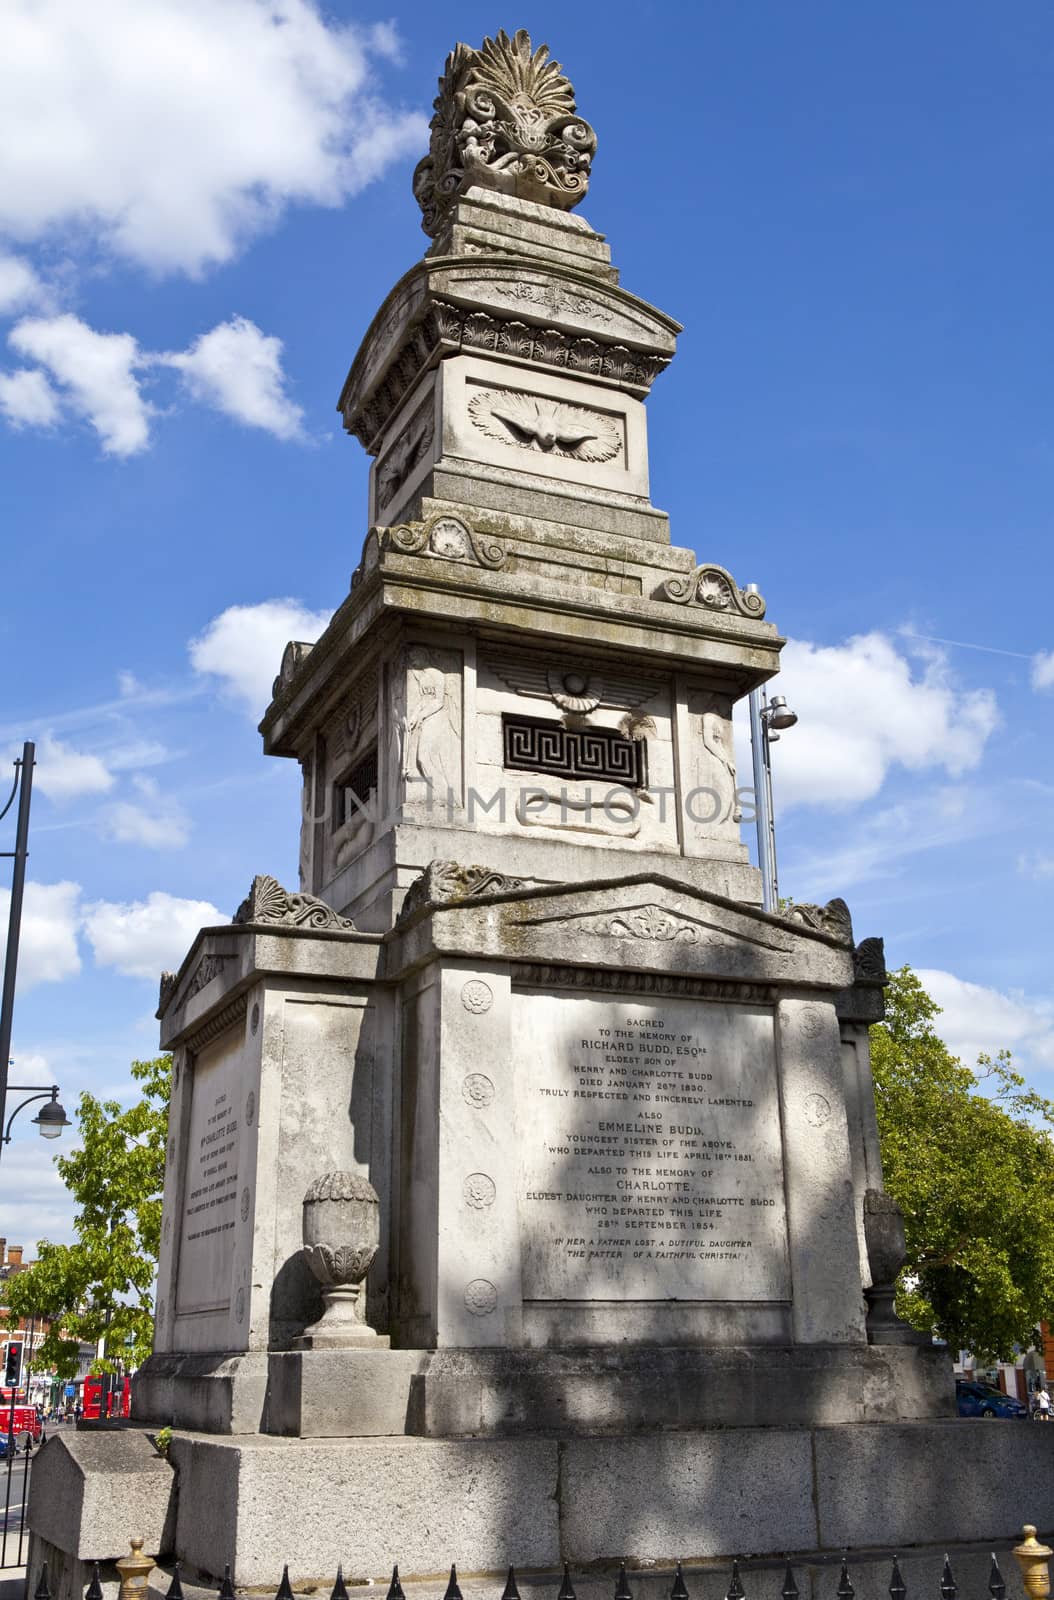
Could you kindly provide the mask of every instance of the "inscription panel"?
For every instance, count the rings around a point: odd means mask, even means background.
[[[518,1042],[515,1066],[521,1157],[519,1196],[525,1300],[598,1300],[771,1301],[790,1299],[790,1290],[773,1018],[769,1009],[674,999],[655,1005],[589,997],[514,992],[512,1038]]]
[[[229,1307],[235,1235],[237,1226],[239,1129],[242,1115],[241,1042],[220,1041],[200,1053],[194,1065],[184,1181],[177,1297],[177,1316],[223,1311]]]

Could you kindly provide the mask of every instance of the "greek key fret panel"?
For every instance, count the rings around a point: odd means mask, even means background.
[[[503,762],[506,769],[535,772],[573,780],[601,780],[637,789],[647,784],[647,741],[627,738],[614,730],[600,728],[572,729],[547,720],[506,715],[502,717],[503,737]]]

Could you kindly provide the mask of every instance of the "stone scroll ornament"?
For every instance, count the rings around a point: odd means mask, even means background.
[[[422,227],[430,237],[437,237],[457,197],[474,186],[492,189],[525,200],[569,211],[586,195],[597,140],[593,129],[577,115],[573,87],[543,43],[535,51],[525,29],[509,37],[503,30],[476,49],[459,42],[448,57],[434,105],[429,153],[414,170],[413,191],[423,211]]]
[[[396,921],[399,925],[423,907],[480,899],[493,895],[512,893],[529,886],[529,880],[512,877],[479,865],[464,866],[456,862],[436,860],[430,863],[423,873],[410,885]]]
[[[388,1341],[365,1323],[362,1288],[367,1273],[376,1256],[380,1240],[379,1199],[371,1184],[363,1177],[343,1170],[321,1175],[308,1189],[303,1200],[303,1258],[322,1288],[325,1309],[321,1318],[307,1330],[298,1343],[307,1348],[347,1348],[386,1345]]]
[[[237,909],[233,919],[234,924],[275,924],[309,929],[346,932],[355,930],[355,924],[351,919],[340,916],[322,900],[312,895],[287,891],[270,875],[258,875],[253,879],[249,894]]]
[[[848,945],[853,946],[853,936],[850,912],[846,902],[840,898],[834,898],[824,906],[791,903],[781,914],[787,919]]]
[[[760,620],[765,616],[766,602],[759,593],[749,590],[741,590],[727,570],[714,564],[699,566],[687,574],[667,579],[662,585],[658,597],[678,604],[693,605],[706,609]]]

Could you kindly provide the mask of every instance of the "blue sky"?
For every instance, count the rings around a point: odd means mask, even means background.
[[[686,323],[677,359],[649,399],[653,500],[672,515],[675,541],[759,584],[788,643],[780,686],[802,717],[774,750],[782,891],[802,900],[847,897],[858,934],[884,933],[890,961],[922,968],[945,1009],[945,1034],[966,1055],[1008,1044],[1041,1088],[1054,1093],[1054,1005],[1047,924],[1054,877],[1052,538],[1051,82],[1054,30],[1049,5],[1023,0],[1008,12],[971,0],[848,6],[839,1],[560,6],[405,5],[395,14],[293,0],[15,0],[5,8],[0,66],[0,502],[5,584],[0,752],[6,762],[27,736],[40,745],[13,1077],[61,1084],[67,1105],[84,1089],[126,1095],[128,1059],[155,1053],[157,968],[176,963],[200,921],[231,912],[259,870],[294,883],[299,815],[295,768],[263,757],[255,727],[286,637],[311,637],[344,594],[366,530],[366,456],[341,432],[334,404],[359,339],[387,290],[426,247],[410,185],[443,57],[454,42],[524,25],[564,63],[600,144],[584,215],[610,238],[624,285]],[[0,1167],[0,1233],[25,1244],[69,1231],[65,1196],[25,1115]]]

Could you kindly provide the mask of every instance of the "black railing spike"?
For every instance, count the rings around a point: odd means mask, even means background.
[[[399,1575],[398,1564],[393,1565],[391,1580],[386,1598],[386,1600],[405,1600],[404,1592],[400,1580]]]
[[[907,1590],[899,1566],[898,1556],[894,1554],[889,1585],[890,1600],[906,1600]]]
[[[626,1570],[626,1564],[624,1560],[620,1564],[618,1576],[614,1593],[614,1600],[633,1600],[632,1592],[629,1586]]]
[[[502,1595],[501,1600],[520,1600],[520,1596],[513,1566],[510,1564],[504,1589]]]
[[[686,1586],[683,1573],[682,1563],[678,1560],[675,1575],[670,1592],[669,1600],[690,1600],[689,1593]]]
[[[729,1587],[726,1593],[726,1600],[744,1600],[744,1590],[740,1578],[738,1557],[733,1559],[731,1579]]]
[[[279,1586],[276,1592],[275,1600],[293,1600],[293,1593],[289,1578],[288,1569],[288,1565],[284,1565],[282,1576]]]
[[[565,1562],[563,1568],[563,1576],[561,1585],[558,1594],[557,1600],[577,1600],[571,1578],[569,1564]]]
[[[224,1576],[218,1592],[219,1600],[235,1600],[230,1563],[225,1565]],[[287,1586],[287,1590],[290,1595],[292,1590],[288,1590],[288,1581],[287,1576],[283,1578]],[[283,1593],[280,1587],[279,1594]]]
[[[836,1592],[839,1600],[854,1600],[855,1590],[848,1573],[848,1553],[846,1550],[843,1555],[838,1586]]]
[[[988,1587],[992,1600],[1005,1600],[1006,1586],[994,1552],[991,1553],[991,1566]]]
[[[798,1600],[799,1592],[789,1558],[786,1565],[781,1594],[782,1600]]]
[[[51,1600],[51,1597],[48,1578],[48,1562],[45,1560],[42,1565],[41,1572],[37,1587],[35,1591],[35,1600]]]
[[[957,1594],[957,1586],[950,1565],[949,1557],[946,1552],[944,1560],[940,1589],[942,1600],[956,1600]]]
[[[85,1593],[84,1600],[103,1600],[103,1594],[100,1577],[98,1562],[93,1562],[91,1579]]]
[[[463,1600],[462,1594],[458,1584],[456,1569],[456,1565],[452,1563],[448,1583],[443,1600]]]
[[[330,1600],[348,1600],[348,1594],[343,1575],[342,1566],[339,1562],[335,1580]]]

